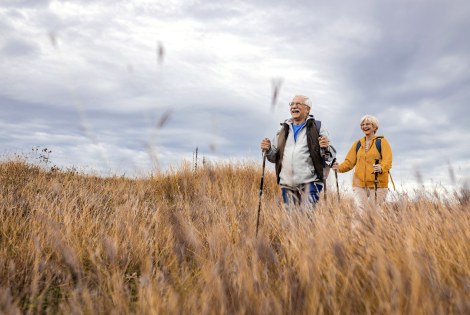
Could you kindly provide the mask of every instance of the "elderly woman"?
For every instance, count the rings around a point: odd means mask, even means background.
[[[379,122],[376,117],[369,115],[365,115],[360,122],[360,127],[365,136],[353,143],[344,161],[340,164],[334,163],[332,168],[342,173],[347,172],[355,167],[354,175],[352,184],[353,188],[354,197],[357,206],[362,213],[366,204],[373,205],[379,205],[383,203],[388,193],[388,181],[389,171],[392,166],[392,151],[389,142],[382,136],[375,136],[379,126]]]

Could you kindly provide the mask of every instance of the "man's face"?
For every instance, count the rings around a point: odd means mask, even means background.
[[[290,104],[290,112],[294,122],[299,123],[305,121],[308,116],[310,108],[304,103],[305,99],[302,97],[294,97],[294,98]]]

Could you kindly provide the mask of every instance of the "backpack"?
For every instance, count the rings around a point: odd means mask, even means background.
[[[375,142],[376,146],[376,147],[380,155],[381,160],[382,159],[381,144],[381,140],[383,137],[384,136],[378,136]],[[356,156],[358,151],[361,146],[361,142],[359,139],[356,145]],[[396,190],[394,182],[390,171],[389,170],[389,174],[394,190]]]
[[[380,136],[378,137],[377,138],[375,142],[376,146],[376,147],[380,155],[381,160],[382,159],[381,146],[381,139],[384,137]],[[361,144],[360,140],[359,140],[356,145],[356,155],[358,151],[361,146]]]

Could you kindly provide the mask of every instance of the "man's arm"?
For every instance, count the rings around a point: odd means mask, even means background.
[[[269,162],[273,163],[277,162],[276,161],[278,149],[278,144],[277,142],[280,131],[280,129],[276,134],[276,135],[272,140],[272,141],[267,138],[263,139],[261,143],[261,149],[266,152],[266,157]]]
[[[266,153],[266,157],[268,161],[272,163],[276,163],[276,158],[278,150],[277,145],[278,147],[277,140],[278,137],[279,131],[273,139],[272,139],[270,148],[269,149]]]

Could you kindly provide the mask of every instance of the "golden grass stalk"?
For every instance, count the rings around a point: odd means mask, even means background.
[[[222,164],[195,170],[187,164],[169,172],[136,179],[120,177],[102,178],[72,171],[47,171],[20,160],[11,160],[0,163],[0,313],[121,314],[470,314],[470,211],[466,191],[444,199],[422,198],[414,200],[404,195],[398,201],[383,207],[382,211],[373,209],[357,219],[352,202],[345,195],[339,204],[333,188],[327,202],[322,200],[314,211],[287,211],[280,205],[280,194],[273,172],[266,172],[259,236],[255,237],[260,168],[256,163]],[[353,219],[360,223],[352,228]]]

